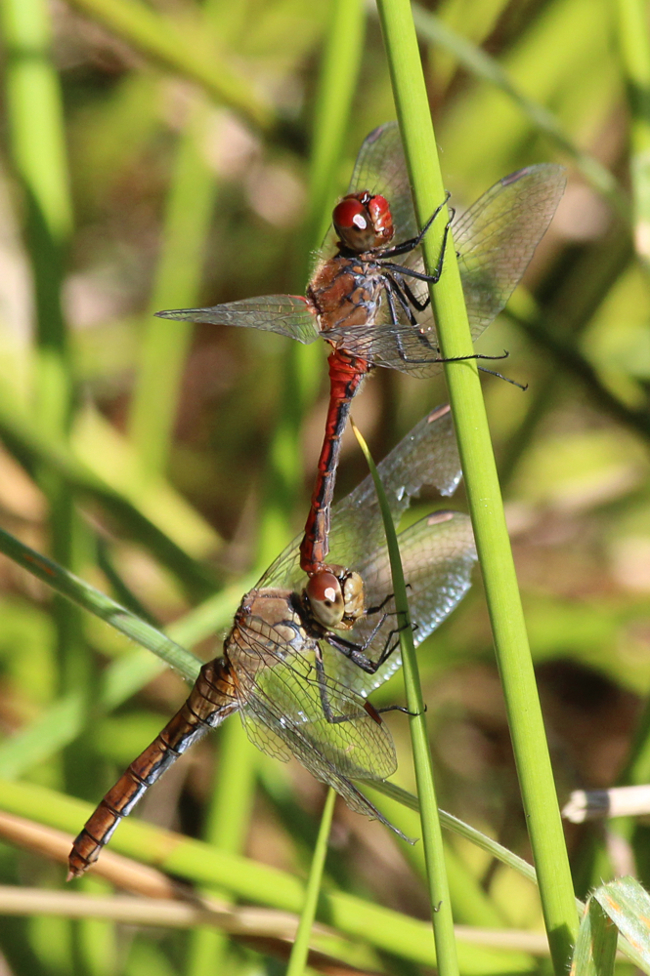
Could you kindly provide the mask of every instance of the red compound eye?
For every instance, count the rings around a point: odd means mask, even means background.
[[[336,601],[337,597],[340,593],[340,585],[338,580],[332,573],[322,572],[310,578],[307,587],[307,591],[310,598],[322,602],[332,603]]]
[[[387,237],[392,236],[393,228],[392,217],[388,201],[382,195],[375,195],[370,200],[368,204],[368,209],[375,231]]]
[[[352,198],[345,198],[334,208],[333,215],[333,223],[338,232],[353,229],[364,230],[368,227],[368,222],[365,209],[359,200]]]
[[[390,213],[390,209],[388,201],[382,195],[375,195],[369,200],[368,209],[371,215],[375,219],[380,219],[385,215]]]

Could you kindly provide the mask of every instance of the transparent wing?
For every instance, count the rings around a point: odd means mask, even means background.
[[[429,305],[423,312],[416,312],[417,327],[410,321],[401,305],[396,303],[394,307],[396,322],[389,312],[385,290],[379,302],[377,313],[371,325],[335,327],[320,334],[336,347],[340,348],[377,366],[399,370],[417,378],[428,378],[442,369],[438,337]],[[420,288],[410,288],[418,296],[424,291]]]
[[[398,520],[424,485],[434,486],[444,495],[452,495],[462,477],[450,409],[445,405],[434,410],[415,426],[412,430],[379,465],[378,469],[389,503],[394,520]],[[332,509],[329,561],[355,569],[367,552],[371,552],[384,544],[384,533],[377,497],[372,480],[369,475],[353,492]],[[277,558],[260,581],[259,587],[275,586],[300,587],[304,581],[304,575],[300,569],[298,549],[302,536],[298,536]]]
[[[242,300],[206,308],[168,310],[157,312],[156,316],[166,319],[242,327],[249,327],[277,333],[295,339],[304,344],[308,344],[320,337],[316,319],[303,297],[288,295],[271,295]]]
[[[503,308],[523,275],[558,206],[566,185],[566,173],[563,167],[553,164],[541,164],[524,168],[503,178],[484,194],[453,225],[454,244],[458,252],[464,293],[473,337],[477,338]]]
[[[470,519],[464,513],[440,511],[421,519],[398,536],[416,647],[432,633],[457,605],[470,587],[472,569],[477,558]],[[389,678],[402,664],[398,648],[375,674],[367,674],[334,649],[329,647],[325,650],[327,668],[346,686],[365,696]],[[365,652],[371,660],[378,660],[388,641],[397,641],[396,631],[399,626],[392,598],[378,614],[371,614],[360,620],[348,636],[348,640],[363,644],[372,637],[372,641]],[[365,581],[367,607],[378,607],[393,590],[387,548],[381,547],[355,567]],[[373,632],[384,612],[387,617],[373,636]]]
[[[317,779],[335,788],[355,811],[380,820],[395,829],[351,782],[351,777],[374,782],[394,773],[397,765],[393,742],[388,728],[359,695],[344,686],[316,664],[319,645],[297,625],[289,591],[253,591],[247,594],[241,606],[249,609],[248,615],[241,609],[228,642],[227,650],[243,726],[250,740],[265,753],[284,761],[294,755]]]
[[[309,655],[283,649],[276,665],[259,672],[243,707],[246,731],[253,742],[265,752],[269,752],[269,742],[277,756],[277,740],[294,755],[319,779],[323,779],[321,767],[347,777],[369,779],[384,779],[395,771],[397,764],[392,738],[386,725],[372,717],[366,709],[364,699],[326,673],[319,675],[314,667],[313,644]]]

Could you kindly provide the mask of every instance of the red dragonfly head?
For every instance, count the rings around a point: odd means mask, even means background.
[[[333,210],[333,223],[342,245],[352,251],[359,253],[386,245],[392,239],[394,231],[392,217],[388,202],[382,195],[373,195],[366,191],[345,196]]]

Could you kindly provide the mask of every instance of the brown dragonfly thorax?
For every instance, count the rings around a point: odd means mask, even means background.
[[[224,643],[224,656],[245,665],[244,671],[253,678],[259,670],[272,666],[279,660],[278,649],[285,647],[289,650],[302,650],[308,640],[299,599],[291,590],[276,588],[253,589],[244,597],[236,614],[234,624]]]
[[[350,630],[365,612],[364,586],[362,577],[357,573],[340,566],[328,566],[311,577],[305,586],[304,595],[315,620],[325,628],[336,630]]]
[[[350,256],[339,253],[326,262],[318,269],[307,290],[308,304],[315,310],[321,335],[326,339],[328,331],[335,329],[340,337],[343,330],[350,332],[365,329],[374,322],[385,288],[381,266],[370,253]],[[342,344],[340,338],[336,344]]]

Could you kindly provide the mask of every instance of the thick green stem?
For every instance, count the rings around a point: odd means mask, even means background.
[[[506,703],[525,812],[538,875],[544,917],[556,974],[566,972],[578,926],[568,861],[521,602],[503,510],[495,462],[476,364],[472,360],[445,367],[475,534]],[[399,118],[419,220],[421,225],[445,196],[409,0],[383,0],[378,4]],[[469,357],[473,351],[454,248],[448,246],[443,278],[431,295],[444,358]],[[424,250],[428,267],[434,268],[440,244],[442,224],[426,237]]]

